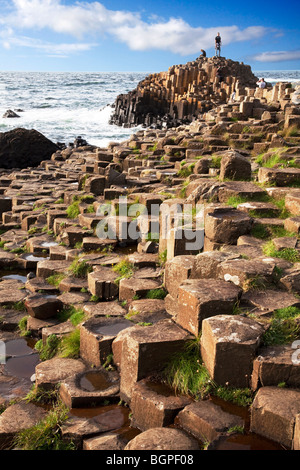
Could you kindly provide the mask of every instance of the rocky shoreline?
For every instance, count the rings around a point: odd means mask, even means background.
[[[219,83],[213,58],[172,69],[167,76],[158,74],[151,78],[154,84],[174,81],[185,70],[189,93],[198,93],[191,108],[178,117],[191,123],[170,128],[175,119],[169,104],[149,119],[149,108],[140,112],[132,104],[136,91],[127,98],[131,114],[124,111],[124,96],[117,100],[114,119],[121,124],[141,123],[158,127],[140,130],[127,141],[102,148],[87,145],[57,149],[36,166],[15,170],[2,167],[0,178],[1,245],[0,322],[0,449],[37,449],[131,450],[272,449],[300,449],[300,130],[300,109],[295,90],[286,82],[262,90],[255,87],[255,81],[248,67],[227,61],[226,66],[237,71]],[[195,83],[195,67],[203,72],[201,79],[209,84],[204,91],[200,82]],[[185,109],[179,102],[191,99],[183,89],[176,101],[177,109]],[[163,127],[160,122],[165,111],[170,115]],[[45,431],[51,418],[50,441]],[[209,94],[206,108],[204,93]]]

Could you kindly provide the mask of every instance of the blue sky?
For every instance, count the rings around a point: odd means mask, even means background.
[[[214,54],[214,37],[219,30],[222,38],[222,56],[250,64],[253,70],[300,70],[300,29],[299,25],[300,11],[300,0],[292,0],[286,3],[278,0],[246,2],[242,0],[220,1],[193,1],[126,0],[79,1],[67,0],[0,0],[0,71],[137,71],[146,72],[167,70],[169,66],[194,60],[200,53],[201,48],[206,49],[208,57]]]

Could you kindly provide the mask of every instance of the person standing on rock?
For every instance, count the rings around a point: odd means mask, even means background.
[[[219,32],[218,32],[216,37],[215,38],[215,50],[216,54],[215,55],[220,57],[221,49],[221,37]]]
[[[266,86],[266,81],[265,83],[264,78],[260,78],[262,79],[258,79],[260,80],[256,83],[258,87],[264,89]]]
[[[201,48],[201,52],[200,57],[206,57],[206,51],[202,49]]]

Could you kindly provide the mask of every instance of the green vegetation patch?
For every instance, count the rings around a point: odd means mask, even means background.
[[[57,288],[58,288],[61,282],[66,278],[66,274],[60,273],[62,274],[55,274],[50,276],[45,280],[49,283],[48,284],[52,285]]]
[[[77,256],[72,263],[68,270],[72,275],[73,276],[77,278],[86,278],[88,274],[89,273],[93,271],[93,267],[89,265],[86,260],[81,259]]]
[[[59,402],[47,415],[47,416],[36,425],[17,434],[14,440],[14,447],[23,450],[75,450],[74,443],[64,442],[62,438],[61,431],[62,426],[68,418],[68,408],[63,404]]]
[[[190,396],[197,400],[205,398],[210,393],[213,385],[208,372],[205,367],[200,356],[199,339],[195,339],[187,343],[183,352],[176,353],[166,367],[163,375],[166,382],[170,387],[174,389],[176,393]]]
[[[31,336],[31,331],[27,330],[27,328],[28,316],[24,316],[18,323],[19,333],[21,337],[26,337]]]
[[[276,250],[274,243],[271,239],[263,245],[263,251],[266,256],[276,258],[281,258],[293,263],[300,262],[300,255],[298,251],[296,249],[292,248],[285,248],[281,250]]]
[[[166,297],[167,293],[167,291],[163,288],[156,288],[158,289],[153,289],[148,291],[146,295],[146,298],[149,299],[162,299],[162,300]]]
[[[129,278],[133,276],[135,269],[134,265],[133,264],[129,262],[127,258],[125,258],[122,260],[112,268],[113,271],[119,274],[118,278],[115,281],[116,284],[119,284],[120,280],[127,278]]]
[[[73,306],[69,306],[60,311],[57,316],[59,320],[59,321],[64,322],[68,320],[72,323],[73,326],[76,326],[83,322],[85,318],[85,312],[81,309],[77,309]]]

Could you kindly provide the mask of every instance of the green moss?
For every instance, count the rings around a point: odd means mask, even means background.
[[[276,250],[274,243],[271,239],[263,245],[263,251],[266,256],[271,257],[277,258],[281,258],[293,263],[300,262],[300,257],[299,253],[296,249],[290,248],[285,248],[281,250]]]
[[[53,334],[49,336],[44,344],[43,340],[40,340],[36,343],[35,348],[39,353],[41,361],[45,361],[53,358],[57,353],[60,343],[60,339],[55,335]]]
[[[159,288],[157,289],[153,289],[148,291],[146,295],[146,298],[149,299],[163,299],[166,297],[167,293],[167,291],[163,288]]]
[[[18,324],[19,332],[20,336],[25,337],[31,336],[31,331],[27,330],[27,328],[28,316],[25,316],[20,320]]]
[[[93,271],[93,270],[92,266],[88,265],[88,263],[84,260],[82,260],[78,257],[76,257],[74,261],[72,263],[68,270],[72,275],[73,276],[77,278],[86,278],[88,274],[89,273]]]
[[[67,209],[66,211],[67,215],[68,218],[73,219],[77,218],[80,213],[80,211],[79,207],[80,201],[74,201]]]
[[[214,168],[216,168],[220,169],[221,165],[221,163],[222,157],[220,156],[212,156],[212,163]]]
[[[295,319],[300,318],[300,310],[299,308],[290,306],[285,308],[279,309],[274,312],[274,318],[279,319],[283,319],[281,320],[288,319]]]
[[[187,186],[188,186],[190,182],[189,181],[185,181],[182,185],[182,187],[179,194],[180,198],[185,198],[186,196]]]
[[[167,249],[165,250],[159,254],[159,263],[161,267],[163,267],[167,261]]]
[[[13,309],[17,311],[21,311],[20,312],[27,310],[26,309],[25,305],[23,301],[18,301],[20,302],[15,302],[12,306]]]
[[[240,196],[232,196],[227,199],[226,204],[229,206],[233,206],[231,207],[237,208],[238,205],[241,204],[248,202],[248,199],[244,197]]]
[[[86,209],[86,213],[89,214],[95,213],[94,207],[95,206],[91,205]]]
[[[155,233],[151,232],[147,234],[146,241],[160,242],[159,241],[159,233]]]
[[[203,364],[200,354],[199,339],[197,339],[187,342],[184,351],[175,354],[167,365],[163,373],[163,376],[167,384],[177,393],[190,396],[197,400],[205,398],[211,392],[213,385],[208,372]]]
[[[80,330],[76,328],[73,332],[66,336],[62,338],[62,339],[59,346],[58,356],[64,358],[71,358],[76,359],[80,357]]]
[[[42,387],[41,387],[34,385],[28,394],[26,395],[25,400],[28,402],[30,402],[48,404],[55,404],[58,400],[59,385],[54,386],[54,388],[50,390],[47,390]]]
[[[58,288],[58,287],[62,281],[66,278],[66,274],[60,273],[62,274],[56,274],[49,276],[46,280],[49,284],[54,286],[54,287]]]
[[[292,343],[298,339],[300,335],[300,326],[294,318],[289,318],[285,319],[281,318],[273,318],[268,330],[266,332],[263,337],[263,341],[265,345],[269,346],[278,345],[288,344]]]
[[[217,397],[227,402],[230,402],[236,405],[240,406],[247,407],[251,405],[253,400],[253,395],[252,391],[248,388],[235,388],[228,386],[221,386],[214,388],[212,394]]]
[[[48,415],[36,425],[20,432],[15,436],[13,446],[19,449],[24,450],[75,450],[74,443],[64,442],[61,433],[61,428],[68,418],[68,408],[60,402],[47,414]]]
[[[119,274],[119,276],[115,281],[115,283],[119,284],[120,280],[123,279],[132,277],[133,274],[135,269],[133,264],[129,262],[127,258],[124,258],[123,260],[112,268],[113,271]]]
[[[84,321],[85,316],[85,312],[81,309],[77,309],[73,306],[69,306],[60,311],[57,315],[57,317],[59,321],[64,322],[68,320],[72,323],[73,326],[76,326]]]
[[[297,236],[296,235],[296,234],[288,231],[281,226],[276,226],[268,225],[257,223],[252,227],[251,234],[253,237],[258,238],[262,240],[266,240],[270,238],[291,237]]]

